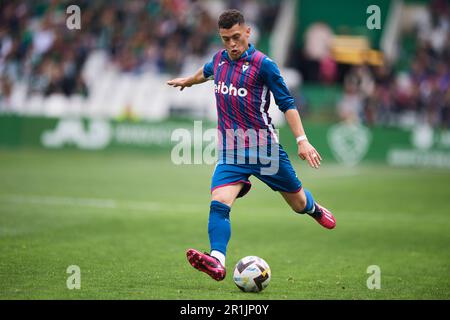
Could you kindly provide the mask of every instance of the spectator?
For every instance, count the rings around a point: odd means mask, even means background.
[[[28,84],[31,92],[50,94],[59,92],[68,95],[79,92],[86,94],[87,89],[81,74],[84,62],[91,51],[98,49],[105,50],[109,55],[110,60],[120,71],[130,73],[154,72],[178,74],[189,56],[203,57],[210,53],[208,48],[216,37],[216,20],[211,17],[207,9],[208,1],[182,0],[155,0],[111,1],[103,0],[95,1],[95,5],[89,0],[76,1],[82,13],[82,23],[81,30],[69,30],[65,25],[66,14],[65,9],[71,4],[68,0],[43,2],[25,0],[23,1],[6,1],[0,5],[0,70],[1,88],[9,87],[11,82],[24,81]],[[241,3],[249,8],[262,8],[266,6],[250,0]],[[268,21],[256,21],[259,15],[255,12],[254,21],[264,25]]]

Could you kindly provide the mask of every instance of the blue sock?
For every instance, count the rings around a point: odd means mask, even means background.
[[[307,202],[305,207],[303,211],[303,213],[313,213],[314,205],[314,200],[312,195],[309,190],[308,190],[304,188],[304,191],[306,196]]]
[[[231,235],[231,227],[229,218],[229,214],[231,209],[230,207],[218,201],[212,201],[210,207],[210,211],[208,227],[208,231],[211,249],[219,251],[225,255],[226,253],[227,245],[230,239]]]

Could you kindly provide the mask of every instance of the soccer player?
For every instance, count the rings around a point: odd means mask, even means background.
[[[195,268],[206,273],[218,282],[226,277],[225,261],[226,251],[231,234],[231,229],[229,217],[231,208],[236,198],[244,196],[250,189],[251,185],[249,178],[253,174],[272,189],[279,192],[295,212],[309,215],[325,228],[333,229],[337,223],[331,212],[314,201],[312,194],[302,186],[285,152],[279,143],[268,113],[271,91],[279,108],[284,114],[287,122],[298,144],[298,156],[312,167],[318,169],[322,159],[320,155],[307,139],[301,120],[293,99],[275,63],[249,43],[251,29],[245,22],[243,15],[237,10],[232,9],[222,13],[218,19],[219,34],[225,48],[214,55],[211,61],[207,63],[192,76],[170,80],[167,84],[181,89],[214,79],[218,119],[218,132],[222,138],[219,142],[222,152],[213,174],[211,186],[211,200],[208,227],[211,253],[204,253],[190,248],[186,253],[189,263]],[[230,131],[246,131],[269,132],[257,142],[255,150],[265,149],[270,152],[259,158],[276,162],[278,170],[270,174],[264,174],[261,169],[265,166],[261,163],[236,163],[235,157],[228,157],[228,150],[236,151],[235,136],[228,140]],[[251,160],[251,148],[253,144],[248,137],[244,137],[245,142],[241,156],[247,161]],[[266,149],[260,147],[266,145]]]

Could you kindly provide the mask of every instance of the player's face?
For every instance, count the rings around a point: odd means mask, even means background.
[[[250,32],[250,28],[244,24],[240,25],[236,23],[232,28],[228,29],[219,28],[219,34],[226,49],[229,55],[232,60],[236,60],[240,58],[240,57],[248,48]]]

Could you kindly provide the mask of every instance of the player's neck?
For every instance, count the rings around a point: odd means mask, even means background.
[[[247,47],[245,51],[238,57],[235,59],[234,60],[228,52],[228,56],[231,61],[237,61],[241,59],[242,57],[246,56],[246,54],[251,47],[251,44],[249,43],[245,46]]]

